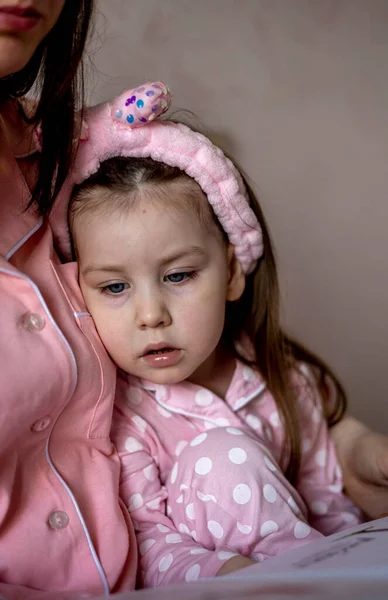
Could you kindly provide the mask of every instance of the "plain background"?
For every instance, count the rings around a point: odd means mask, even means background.
[[[99,14],[90,53],[96,70],[89,78],[89,100],[99,102],[145,81],[163,79],[172,89],[174,106],[190,109],[217,135],[220,143],[237,158],[255,184],[272,232],[279,260],[283,299],[284,320],[291,332],[327,360],[341,377],[348,392],[351,412],[382,432],[388,433],[388,40],[388,0],[98,0]]]

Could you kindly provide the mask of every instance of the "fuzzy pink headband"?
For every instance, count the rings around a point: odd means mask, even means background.
[[[158,119],[170,106],[170,90],[161,82],[151,82],[123,93],[112,102],[104,103],[89,109],[85,114],[86,130],[83,137],[85,142],[80,143],[72,178],[75,183],[79,184],[97,171],[101,162],[114,156],[137,157],[148,157],[183,170],[200,185],[230,241],[235,246],[235,253],[245,273],[251,274],[263,252],[262,233],[256,217],[249,205],[246,189],[239,173],[230,160],[215,146],[207,138],[184,125]]]

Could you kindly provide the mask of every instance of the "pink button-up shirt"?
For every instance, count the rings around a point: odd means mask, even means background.
[[[239,548],[250,546],[250,556],[256,540],[255,534],[265,522],[274,524],[283,535],[279,544],[270,537],[263,539],[260,551],[270,557],[295,547],[295,538],[305,538],[296,534],[288,537],[289,508],[294,506],[298,515],[300,510],[283,477],[278,475],[269,501],[263,504],[252,487],[252,502],[243,501],[246,521],[237,528],[231,489],[242,481],[234,481],[228,458],[223,462],[223,449],[217,446],[207,447],[204,456],[202,450],[207,430],[220,427],[246,430],[267,449],[271,459],[269,465],[262,462],[261,456],[253,455],[253,463],[242,458],[242,469],[249,484],[248,473],[257,473],[254,464],[259,465],[258,479],[268,480],[267,472],[278,471],[274,464],[280,463],[285,434],[275,401],[259,373],[237,361],[235,371],[224,400],[208,390],[187,381],[172,385],[159,385],[122,373],[118,379],[112,434],[122,462],[120,492],[130,511],[136,530],[140,556],[140,570],[144,585],[151,587],[192,580],[193,573],[201,578],[215,576],[223,563],[230,558],[230,550],[240,552]],[[361,517],[360,511],[342,492],[342,475],[317,390],[310,379],[311,375],[306,365],[300,365],[301,373],[294,372],[293,381],[298,401],[296,406],[300,426],[302,453],[299,476],[295,486],[303,506],[304,516],[315,529],[326,536],[358,523]],[[210,541],[205,535],[209,522],[219,524],[220,520],[223,524]],[[205,467],[197,469],[195,452],[198,446],[201,458],[197,462],[206,461]],[[197,500],[207,509],[197,511],[193,507]],[[207,539],[203,554],[198,543],[200,539]],[[230,449],[239,444],[231,434]],[[216,465],[207,471],[208,461]],[[184,463],[180,464],[181,458],[188,450]],[[250,517],[251,505],[256,512]]]
[[[60,598],[58,591],[74,591],[96,595],[134,587],[137,562],[136,543],[127,510],[118,498],[120,463],[109,437],[115,388],[115,368],[102,347],[90,316],[84,312],[74,264],[63,264],[57,253],[57,232],[64,228],[66,198],[62,195],[61,211],[54,211],[52,221],[44,222],[32,209],[25,211],[30,193],[0,129],[0,320],[1,334],[0,357],[0,596],[7,598],[34,598],[37,590],[49,590],[54,598]]]

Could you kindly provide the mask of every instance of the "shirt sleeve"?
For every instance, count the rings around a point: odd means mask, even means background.
[[[306,504],[309,514],[309,523],[316,529],[325,535],[330,535],[337,532],[362,522],[362,513],[350,499],[343,493],[343,485],[342,472],[338,462],[335,449],[323,410],[322,401],[314,380],[308,368],[303,364],[302,369],[304,376],[299,386],[298,407],[300,414],[301,447],[302,455],[301,467],[296,488]]]
[[[154,587],[172,583],[187,582],[208,577],[215,576],[223,564],[236,553],[227,548],[219,548],[215,551],[202,547],[186,532],[178,530],[173,521],[173,514],[167,515],[167,492],[161,480],[157,463],[153,456],[155,445],[150,434],[147,434],[148,427],[145,419],[128,408],[125,402],[118,402],[115,408],[113,420],[112,439],[116,446],[121,462],[120,495],[130,513],[135,529],[139,552],[139,584],[145,587]],[[118,393],[123,393],[122,386]]]

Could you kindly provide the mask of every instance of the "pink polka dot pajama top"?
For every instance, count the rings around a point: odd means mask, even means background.
[[[147,587],[194,580],[215,575],[225,561],[237,553],[260,561],[358,523],[361,516],[358,510],[342,492],[342,477],[317,392],[304,376],[298,374],[293,378],[297,387],[303,451],[300,473],[295,489],[286,479],[279,465],[284,432],[274,400],[259,374],[238,361],[235,372],[224,401],[208,390],[186,381],[172,386],[157,385],[122,373],[118,381],[112,436],[118,450],[122,465],[120,494],[131,514],[136,531],[140,555],[140,584]]]

